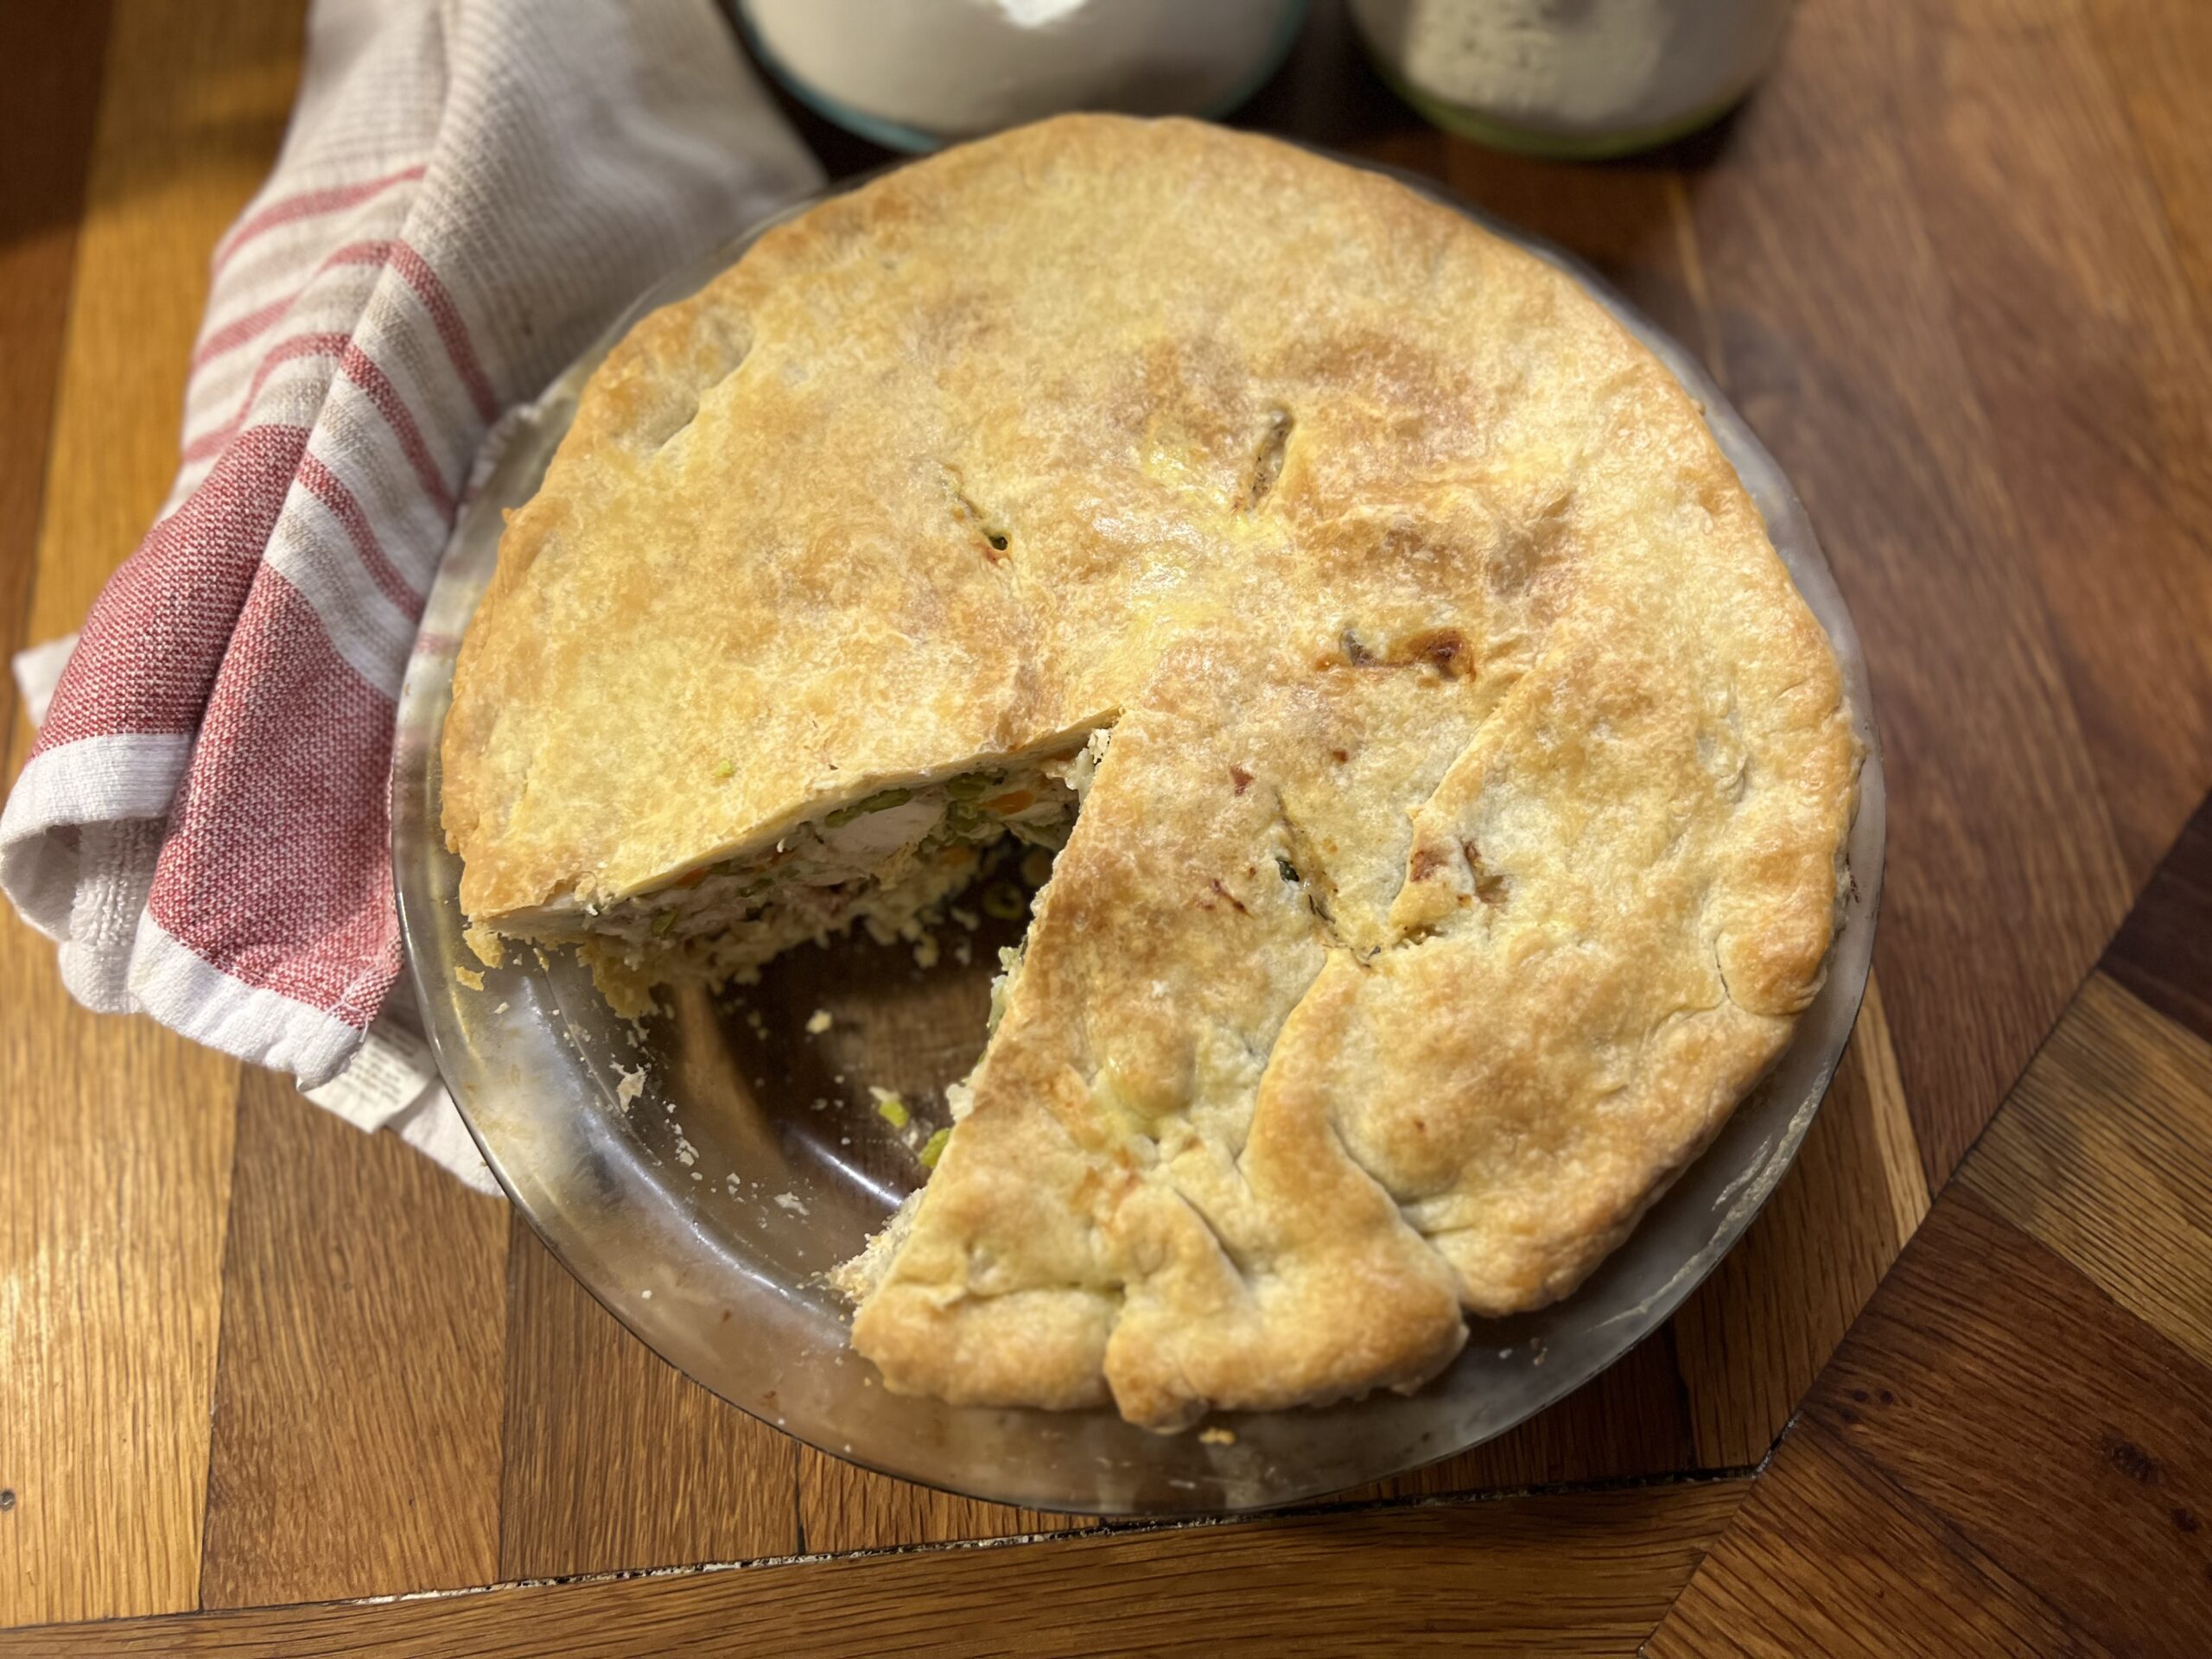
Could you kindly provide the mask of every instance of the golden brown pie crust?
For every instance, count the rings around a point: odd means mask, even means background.
[[[1573,1290],[1774,1061],[1822,979],[1859,762],[1834,658],[1692,403],[1659,364],[1562,274],[1392,182],[1265,139],[1185,122],[1078,117],[1027,128],[906,168],[775,230],[702,293],[642,321],[594,377],[541,491],[510,523],[495,579],[462,646],[443,750],[446,823],[470,918],[492,927],[651,889],[883,786],[938,779],[1110,722],[1114,735],[1038,915],[966,1116],[855,1322],[854,1341],[894,1388],[965,1402],[1070,1407],[1112,1399],[1132,1421],[1168,1428],[1214,1408],[1273,1408],[1421,1383],[1452,1357],[1474,1314],[1537,1307]]]

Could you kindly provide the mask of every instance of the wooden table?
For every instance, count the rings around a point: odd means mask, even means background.
[[[68,1001],[43,940],[0,923],[0,1651],[616,1650],[732,1642],[758,1651],[1446,1647],[1465,1650],[2204,1652],[2212,1632],[2212,10],[2197,0],[1808,0],[1780,72],[1726,128],[1642,162],[1584,169],[1503,160],[1423,128],[1361,67],[1334,7],[1245,118],[1421,170],[1588,256],[1702,355],[1802,487],[1866,639],[1888,751],[1891,841],[1875,982],[1842,1072],[1796,1168],[1743,1243],[1663,1332],[1561,1406],[1478,1452],[1304,1513],[1215,1526],[1091,1525],[944,1497],[841,1465],[727,1408],[628,1338],[508,1215],[405,1151],[306,1107],[284,1080]],[[0,9],[0,637],[10,649],[69,630],[164,494],[209,247],[266,171],[296,84],[302,17],[291,0],[92,0]],[[804,123],[837,171],[877,153]],[[29,742],[12,703],[10,777]]]

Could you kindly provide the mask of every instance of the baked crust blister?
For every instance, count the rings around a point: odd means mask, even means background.
[[[854,1341],[893,1388],[974,1404],[1116,1405],[1150,1427],[1421,1384],[1459,1351],[1465,1319],[1539,1306],[1573,1290],[1772,1063],[1821,982],[1859,763],[1835,660],[1693,404],[1658,364],[1563,275],[1393,183],[1263,139],[1183,122],[1077,117],[1033,126],[906,168],[772,232],[706,290],[641,322],[595,376],[539,494],[512,518],[493,583],[461,649],[443,749],[446,822],[471,920],[499,931],[555,938],[713,868],[749,873],[805,823],[990,766],[1063,761],[1092,729],[1112,728],[957,1126],[919,1203],[856,1279]],[[626,949],[645,977],[694,965],[648,945]]]

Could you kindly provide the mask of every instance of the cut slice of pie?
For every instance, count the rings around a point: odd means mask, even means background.
[[[1573,1290],[1773,1063],[1820,984],[1834,926],[1859,759],[1834,658],[1694,405],[1662,368],[1567,277],[1392,182],[1267,140],[1192,124],[1083,117],[1025,129],[908,167],[776,229],[706,290],[641,322],[594,378],[541,491],[510,523],[495,579],[461,649],[442,756],[446,823],[473,924],[517,938],[582,944],[619,994],[678,976],[725,977],[854,920],[893,930],[963,882],[997,838],[1065,842],[933,1179],[844,1278],[858,1301],[853,1339],[893,1388],[968,1403],[1117,1407],[1163,1429],[1217,1408],[1275,1408],[1421,1384],[1464,1343],[1466,1318],[1539,1306]]]

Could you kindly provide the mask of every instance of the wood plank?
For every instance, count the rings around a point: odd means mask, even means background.
[[[1851,1045],[1796,1162],[1745,1237],[1675,1316],[1675,1340],[1700,1465],[1741,1468],[1763,1459],[1927,1210],[1929,1199],[1877,982],[1870,982]]]
[[[10,8],[0,11],[0,60],[13,66],[10,97],[0,104],[0,152],[11,159],[0,193],[0,445],[10,461],[0,473],[0,651],[10,655],[22,645],[66,315],[109,18],[105,0],[69,8]],[[12,729],[16,693],[12,675],[0,676],[0,732]]]
[[[2212,1554],[2202,1518],[2212,1512],[2212,1372],[2118,1306],[2075,1268],[2005,1221],[1962,1181],[1946,1192],[1837,1355],[1738,1520],[1714,1548],[1653,1644],[1654,1653],[1789,1650],[1801,1628],[1815,1651],[1829,1630],[1849,1636],[1836,1649],[1890,1652],[1920,1643],[1929,1652],[2107,1650],[2120,1654],[2196,1654],[2212,1622]],[[1981,1632],[1988,1640],[1948,1642],[1943,1632]]]
[[[797,1442],[723,1402],[660,1360],[609,1316],[549,1253],[518,1217],[512,1219],[508,1264],[507,1364],[500,1573],[506,1578],[537,1578],[794,1554],[800,1548],[795,1491]]]
[[[391,1135],[367,1135],[302,1098],[288,1078],[256,1066],[242,1077],[213,1427],[200,1601],[203,1607],[291,1602],[483,1584],[499,1577],[501,1406],[507,1211],[503,1202],[471,1192]]]
[[[1833,1659],[1952,1659],[1968,1654],[2002,1654],[2050,1659],[2106,1652],[2075,1631],[2029,1586],[2013,1579],[1942,1522],[1890,1488],[1820,1427],[1793,1431],[1731,1525],[1662,1622],[1645,1651],[1650,1659],[1709,1659],[1723,1655],[1791,1659],[1815,1653]]]
[[[2179,255],[2189,275],[2202,318],[2212,325],[2212,154],[2202,143],[2203,89],[2212,83],[2212,16],[2198,0],[2089,0],[2095,43],[2120,85],[2150,174],[2159,193]]]
[[[2212,780],[2212,502],[2202,458],[2212,421],[2212,350],[2122,99],[2095,47],[2095,27],[2076,0],[2023,9],[2017,0],[1946,0],[1899,15],[1885,7],[1881,27],[1891,38],[1898,140],[1943,280],[1968,379],[1984,409],[2003,412],[1990,423],[1991,461],[2015,505],[2024,569],[2042,594],[2058,656],[2135,887],[2140,886]]]
[[[0,1147],[0,1488],[12,1496],[0,1519],[0,1624],[119,1616],[195,1606],[238,1067],[137,1019],[126,1021],[86,1014],[61,988],[50,944],[9,916],[0,926],[0,1096],[15,1118]]]
[[[2111,1301],[2096,1286],[1961,1187],[1947,1192],[1822,1379],[1805,1412],[1906,1495],[1943,1518],[2011,1575],[2031,1584],[2079,1630],[2120,1652],[2196,1654],[2212,1624],[2212,1555],[2202,1519],[2212,1515],[2212,1372]]]
[[[1910,1496],[1942,1515],[2009,1573],[2031,1583],[2083,1631],[2121,1652],[2196,1654],[2212,1620],[2212,1567],[2201,1518],[2212,1513],[2212,1373],[2111,1302],[2082,1275],[2005,1224],[1974,1193],[1949,1194],[1857,1330],[1808,1408],[1808,1419],[1822,1423]]]
[[[2209,798],[2184,827],[2106,954],[2102,968],[2143,1002],[2207,1040],[2212,1040],[2212,798]]]
[[[2212,1366],[2212,1046],[2165,1020],[2101,972],[2092,978],[1959,1174],[1961,1182],[2197,1359]]]
[[[2018,512],[1992,460],[2002,411],[1986,407],[1950,320],[1948,280],[1899,150],[1898,54],[1916,36],[1874,0],[1802,8],[1775,79],[1745,110],[1712,164],[1688,181],[1697,244],[1717,315],[1732,397],[1804,494],[1866,642],[1884,732],[1891,804],[1888,888],[1877,957],[1908,1100],[1930,1186],[1940,1186],[2039,1042],[2126,909],[2132,889],[2040,597]]]
[[[0,1623],[123,1616],[195,1605],[238,1065],[141,1021],[94,1017],[74,1006],[60,986],[51,945],[9,917],[0,926],[0,1099],[36,1113],[37,1132],[0,1135],[0,1484],[16,1497],[0,1520]],[[25,637],[37,640],[73,629],[99,583],[137,543],[173,474],[184,365],[204,296],[207,252],[264,174],[289,105],[299,43],[299,7],[245,1],[190,7],[118,0],[109,39],[69,304],[51,453]],[[17,721],[10,779],[28,747]]]
[[[800,1548],[808,1553],[825,1554],[1077,1531],[1096,1527],[1096,1520],[990,1503],[943,1492],[861,1468],[803,1445],[798,1450]]]
[[[302,1607],[0,1635],[0,1655],[467,1652],[475,1655],[686,1653],[735,1647],[776,1655],[1196,1653],[1280,1646],[1294,1652],[1627,1655],[1643,1639],[1741,1498],[1745,1482],[1726,1481],[1122,1533],[1024,1546],[945,1550],[545,1586],[367,1605]]]

